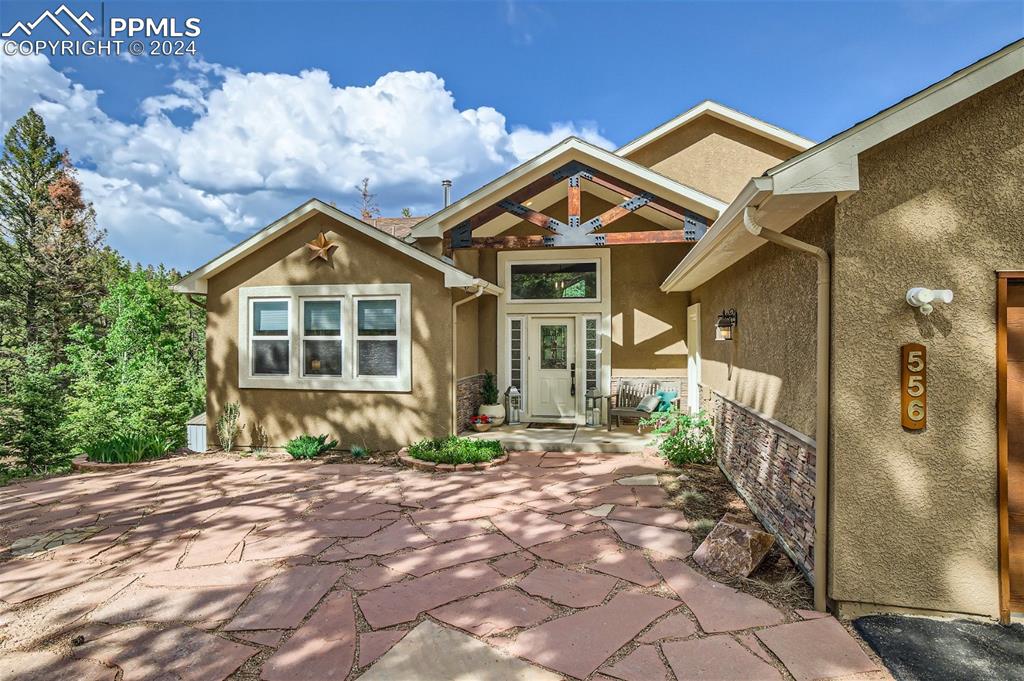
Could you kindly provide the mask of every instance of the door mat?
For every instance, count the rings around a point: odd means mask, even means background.
[[[576,428],[576,424],[570,423],[550,423],[530,422],[527,426],[528,429],[543,429],[566,430],[573,430]]]

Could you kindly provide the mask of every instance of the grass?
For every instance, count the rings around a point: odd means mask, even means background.
[[[89,462],[124,464],[136,463],[143,460],[162,456],[172,449],[173,444],[170,440],[154,435],[130,434],[121,434],[108,440],[82,446]]]
[[[35,469],[20,465],[12,465],[0,462],[0,488],[17,481],[25,482],[63,475],[70,473],[73,470],[69,461],[55,464]]]
[[[490,461],[501,456],[504,451],[499,441],[486,441],[451,436],[440,439],[426,439],[409,446],[409,455],[420,460],[446,464],[479,463]]]

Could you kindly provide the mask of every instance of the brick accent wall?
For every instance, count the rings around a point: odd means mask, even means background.
[[[470,417],[476,413],[481,403],[481,391],[484,378],[483,374],[476,375],[459,379],[456,386],[457,410],[457,424],[459,433],[470,428]]]
[[[814,513],[816,448],[813,440],[781,423],[712,391],[708,404],[714,417],[718,464],[764,526],[774,533],[786,552],[809,577],[813,571]]]

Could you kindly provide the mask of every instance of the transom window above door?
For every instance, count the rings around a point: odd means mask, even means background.
[[[323,390],[411,391],[410,284],[354,284],[349,285],[245,287],[239,290],[239,388],[286,388]]]
[[[510,297],[512,301],[557,301],[561,300],[584,301],[595,301],[599,299],[598,289],[599,275],[598,261],[575,261],[571,262],[514,262],[510,264]]]

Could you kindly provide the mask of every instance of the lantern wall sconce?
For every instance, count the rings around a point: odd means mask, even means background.
[[[738,318],[738,314],[735,308],[723,311],[718,317],[715,328],[715,341],[733,341]]]

